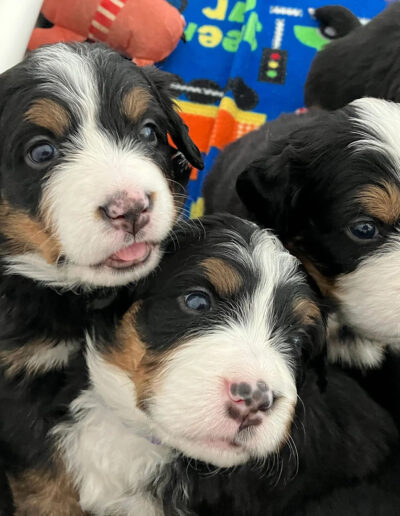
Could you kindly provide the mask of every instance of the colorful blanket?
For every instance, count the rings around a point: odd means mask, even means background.
[[[215,158],[224,146],[284,112],[293,112],[303,106],[303,86],[314,53],[330,42],[320,32],[310,13],[310,9],[329,4],[326,0],[286,0],[283,4],[262,0],[169,0],[174,5],[182,10],[187,22],[185,43],[181,42],[175,52],[159,67],[176,75],[171,87],[176,93],[183,117],[190,128],[190,133],[205,157],[205,169],[201,171],[193,170],[189,186],[188,214],[192,217],[200,216],[204,210],[201,195],[202,183]],[[365,22],[384,9],[389,0],[341,0],[340,4],[349,8]]]

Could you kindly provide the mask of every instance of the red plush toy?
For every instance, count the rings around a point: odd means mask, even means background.
[[[54,0],[44,0],[42,13],[54,26],[46,29],[40,28],[35,29],[28,46],[29,50],[34,49],[41,45],[63,41],[83,41],[87,39],[104,42],[118,51],[132,58],[139,64],[148,64],[163,60],[173,51],[182,36],[185,25],[185,21],[179,11],[165,0],[70,0],[66,1]]]

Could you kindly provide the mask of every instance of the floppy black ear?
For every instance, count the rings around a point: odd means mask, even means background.
[[[356,28],[362,25],[358,18],[348,9],[339,5],[328,5],[315,9],[314,16],[319,23],[321,31],[328,39],[336,39],[345,36]]]
[[[290,203],[289,199],[290,187],[290,164],[285,148],[281,148],[272,154],[268,149],[264,156],[251,163],[249,167],[240,174],[237,180],[236,187],[237,193],[249,212],[253,220],[264,227],[272,229],[280,236],[284,236],[287,232],[290,213]]]
[[[204,164],[199,150],[189,136],[188,129],[177,112],[169,90],[169,85],[172,81],[173,75],[169,73],[161,71],[155,67],[139,68],[149,85],[154,95],[157,99],[163,110],[167,114],[168,120],[168,130],[171,137],[178,150],[179,150],[190,164],[199,169],[204,169]]]

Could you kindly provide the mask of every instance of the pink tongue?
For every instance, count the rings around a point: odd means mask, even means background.
[[[129,246],[122,249],[114,253],[113,257],[115,257],[122,261],[131,261],[135,260],[139,261],[145,258],[148,252],[148,244],[145,242],[141,242],[139,243],[134,243]]]

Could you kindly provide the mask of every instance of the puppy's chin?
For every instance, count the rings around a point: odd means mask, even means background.
[[[27,253],[14,256],[10,256],[5,259],[7,273],[21,275],[29,278],[51,287],[67,289],[81,288],[85,290],[102,287],[116,287],[137,281],[147,275],[156,268],[161,258],[161,252],[159,244],[152,244],[141,260],[114,264],[108,261],[95,265],[82,265],[69,262],[66,258],[61,264],[51,264],[47,262],[37,253]]]
[[[252,457],[250,452],[238,441],[231,441],[224,439],[215,439],[211,438],[202,440],[198,439],[191,439],[184,437],[170,437],[163,435],[162,442],[182,453],[187,457],[204,462],[218,468],[228,468],[243,464],[249,461]]]

